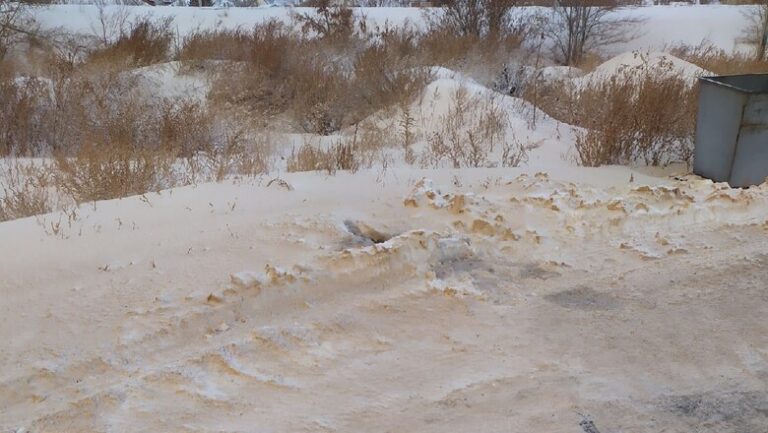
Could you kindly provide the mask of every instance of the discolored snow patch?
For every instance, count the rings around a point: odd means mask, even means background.
[[[621,302],[611,295],[595,291],[591,288],[585,286],[581,286],[573,289],[545,296],[545,299],[558,305],[565,308],[589,311],[596,311],[615,310],[621,307]]]

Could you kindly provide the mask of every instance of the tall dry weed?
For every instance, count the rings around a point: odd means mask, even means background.
[[[436,129],[431,132],[428,137],[429,148],[422,158],[424,164],[439,167],[445,162],[449,162],[453,168],[470,167],[481,167],[489,164],[488,155],[493,153],[496,146],[504,139],[507,125],[506,115],[494,100],[480,95],[473,95],[463,86],[455,90],[450,96],[449,111],[438,118],[436,122]]]
[[[9,160],[0,162],[0,171],[0,222],[47,213],[54,210],[55,200],[51,192],[53,183],[50,175],[51,170],[46,164],[33,161]]]
[[[116,40],[110,41],[102,48],[92,51],[88,57],[88,63],[95,64],[97,68],[108,68],[123,69],[129,67],[139,67],[168,61],[170,57],[172,44],[175,36],[171,26],[173,18],[159,19],[155,20],[145,17],[132,22],[124,32],[119,35]]]

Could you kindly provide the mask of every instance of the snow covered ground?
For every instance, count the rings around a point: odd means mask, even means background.
[[[382,177],[370,172],[326,178],[311,173],[285,176],[291,190],[263,180],[240,184],[212,184],[85,206],[57,235],[44,233],[58,215],[0,223],[2,281],[0,375],[0,427],[5,431],[474,431],[523,431],[576,432],[590,419],[600,431],[662,431],[757,432],[766,425],[768,359],[765,236],[766,188],[738,191],[692,178],[677,180],[616,167],[518,176],[519,170],[393,171]]]
[[[422,136],[439,127],[452,93],[462,89],[501,108],[508,118],[504,133],[536,144],[520,168],[424,169],[397,163],[351,173],[283,173],[179,188],[122,199],[91,203],[66,211],[0,223],[0,432],[391,432],[703,432],[762,433],[768,423],[768,249],[768,184],[740,191],[690,175],[686,167],[577,167],[572,157],[575,128],[540,113],[534,126],[527,101],[494,93],[469,78],[442,68],[412,108]],[[705,36],[722,48],[734,49],[742,24],[741,7],[709,6],[630,9],[620,13],[648,15],[647,33],[631,47],[658,47],[681,41],[696,45]],[[174,14],[181,32],[204,26],[239,26],[285,11],[281,9],[136,8],[158,14]],[[207,89],[205,78],[187,74],[177,81],[178,64],[165,64],[136,70],[141,93],[169,98],[200,97]],[[46,26],[88,33],[93,6],[56,6],[35,9]],[[638,65],[635,53],[621,53],[589,75],[550,67],[547,74],[579,82]],[[367,10],[372,20],[418,18],[414,9]],[[704,72],[673,57],[672,65],[692,77]],[[652,68],[665,54],[648,53]]]

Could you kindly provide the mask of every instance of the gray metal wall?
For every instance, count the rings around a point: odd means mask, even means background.
[[[694,173],[717,182],[727,182],[733,187],[746,187],[762,183],[768,175],[768,93],[768,75],[747,75],[743,76],[701,78],[700,83],[699,108],[697,120],[696,141],[694,156]]]

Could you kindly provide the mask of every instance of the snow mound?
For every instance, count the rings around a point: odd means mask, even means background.
[[[492,111],[503,114],[505,125],[502,143],[523,142],[529,149],[527,167],[570,165],[563,156],[571,153],[578,128],[558,121],[539,110],[532,104],[524,99],[498,93],[470,79],[440,78],[429,84],[420,98],[410,109],[416,116],[416,122],[422,137],[431,137],[447,123],[454,123],[457,104],[463,104],[467,111],[479,116]],[[501,151],[501,145],[494,150]]]
[[[577,86],[586,86],[599,84],[614,77],[622,77],[630,80],[638,79],[646,74],[651,74],[660,78],[679,76],[691,84],[695,82],[698,77],[713,74],[698,66],[667,53],[634,51],[621,54],[607,61],[599,66],[592,72],[574,81]]]

